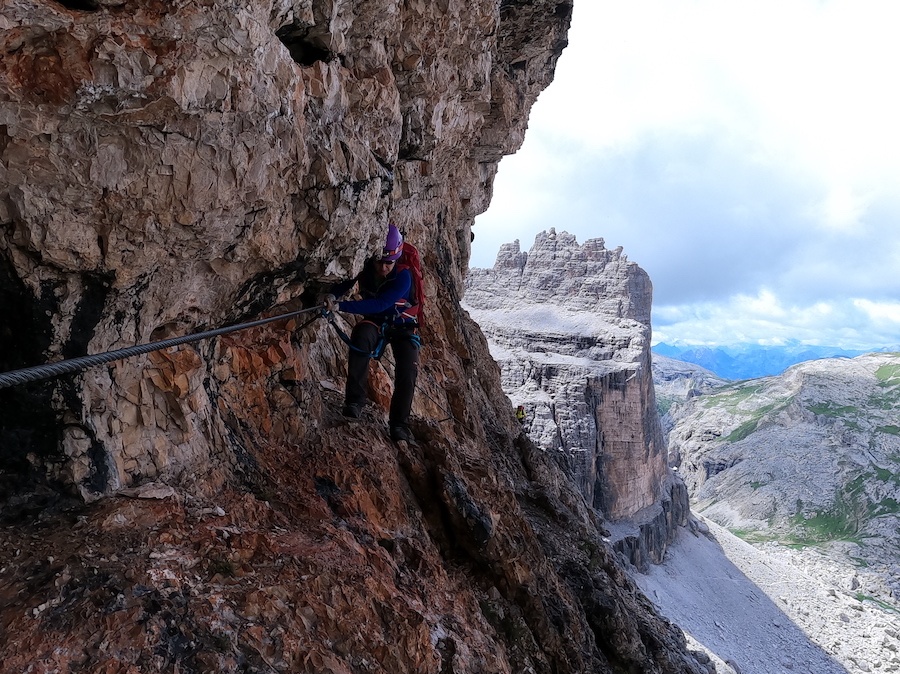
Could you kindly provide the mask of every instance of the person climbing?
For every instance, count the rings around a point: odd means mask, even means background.
[[[519,405],[516,410],[515,415],[520,424],[524,424],[526,416],[525,410],[523,405]]]
[[[413,400],[418,371],[419,351],[420,346],[415,296],[414,272],[420,271],[398,262],[404,254],[404,237],[394,224],[390,224],[381,254],[367,259],[361,272],[355,278],[333,285],[325,299],[326,310],[363,315],[363,320],[356,324],[350,335],[347,378],[343,414],[350,418],[359,418],[367,398],[368,366],[370,358],[379,356],[384,344],[390,344],[395,362],[394,390],[391,401],[389,415],[390,438],[395,441],[413,441],[407,424]],[[337,300],[349,291],[356,284],[361,300]]]

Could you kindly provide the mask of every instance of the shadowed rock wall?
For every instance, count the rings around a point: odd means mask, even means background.
[[[459,286],[467,258],[471,219],[486,208],[497,161],[521,143],[528,106],[550,79],[569,16],[568,5],[428,3],[76,3],[71,10],[51,2],[17,2],[4,5],[0,120],[2,261],[23,291],[9,297],[34,324],[10,327],[3,365],[11,367],[130,345],[244,318],[301,295],[307,279],[351,274],[377,243],[390,216],[422,244],[431,274],[442,274],[451,289]],[[152,357],[119,364],[67,383],[69,403],[49,406],[72,417],[43,449],[86,498],[134,481],[179,472],[194,461],[206,463],[226,436],[211,410],[209,385],[222,383],[203,358],[178,370],[190,406],[166,397],[151,380]],[[31,389],[36,408],[47,408],[50,394],[39,386]],[[36,341],[40,348],[15,349]]]
[[[359,423],[349,424],[338,415],[347,349],[323,321],[304,328],[288,321],[0,392],[0,570],[0,660],[6,670],[189,672],[700,672],[679,631],[657,616],[615,562],[596,519],[558,465],[518,435],[484,338],[459,305],[473,218],[487,207],[498,160],[521,145],[530,105],[551,80],[572,12],[571,2],[418,0],[201,2],[138,0],[14,0],[0,6],[0,310],[11,319],[0,330],[0,370],[103,351],[312,304],[323,283],[352,274],[379,244],[389,217],[422,249],[429,305],[414,422],[419,446],[396,448],[386,437],[384,424],[391,383],[391,357],[371,367],[372,403]]]

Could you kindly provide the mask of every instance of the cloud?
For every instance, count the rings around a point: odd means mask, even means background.
[[[900,346],[900,304],[893,302],[881,303],[858,300],[823,302],[807,305],[784,305],[773,293],[763,292],[756,296],[737,295],[726,302],[660,307],[653,309],[653,344],[662,342],[701,345],[726,345],[747,342],[772,345],[794,342],[842,347],[848,349],[868,349]]]
[[[648,271],[654,283],[657,302],[713,300],[765,282],[775,270],[789,268],[793,252],[802,244],[803,234],[786,221],[805,218],[804,210],[812,195],[809,188],[747,158],[745,150],[714,133],[687,135],[655,135],[616,153],[572,152],[569,163],[546,171],[526,161],[522,166],[508,159],[516,179],[497,183],[494,197],[515,205],[509,210],[488,212],[476,227],[476,242],[482,235],[481,223],[485,222],[496,238],[507,232],[511,221],[520,232],[538,232],[550,226],[575,234],[581,240],[602,237],[609,248],[622,245],[630,258]],[[532,235],[524,237],[523,248],[530,246]],[[796,204],[797,194],[805,195]]]
[[[796,331],[814,339],[814,330],[856,339],[872,328],[872,338],[900,342],[897,325],[876,323],[857,301],[880,307],[900,294],[900,279],[891,272],[900,262],[900,96],[894,94],[892,65],[900,61],[900,42],[892,35],[900,21],[900,3],[797,0],[742,2],[735,0],[638,0],[626,3],[599,0],[575,5],[569,46],[560,58],[555,80],[535,104],[522,150],[501,162],[490,209],[476,220],[472,266],[491,266],[500,245],[518,238],[526,251],[537,233],[550,227],[574,233],[580,240],[602,237],[609,248],[619,246],[650,274],[659,321],[668,309],[695,308],[695,328],[726,342],[748,335]],[[748,298],[767,299],[760,310],[742,318]]]

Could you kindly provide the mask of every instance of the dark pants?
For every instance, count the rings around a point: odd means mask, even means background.
[[[410,329],[387,327],[387,338],[391,347],[395,363],[394,391],[392,396],[389,417],[389,422],[392,427],[406,425],[410,412],[417,378],[419,354],[419,347],[410,339],[414,331]],[[370,358],[367,354],[371,354],[380,340],[380,328],[371,322],[363,321],[356,325],[351,334],[351,341],[354,347],[349,352],[345,403],[364,404],[367,398],[368,369]]]

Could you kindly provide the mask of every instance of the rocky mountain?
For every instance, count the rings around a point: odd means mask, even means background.
[[[668,431],[673,423],[669,412],[673,405],[710,392],[729,383],[729,381],[700,366],[659,355],[654,353],[652,357],[652,374],[657,404],[664,430]]]
[[[863,350],[854,350],[831,346],[803,344],[796,341],[778,345],[762,345],[755,343],[742,343],[723,346],[671,345],[662,342],[653,347],[653,355],[668,357],[681,361],[699,365],[725,379],[740,380],[781,374],[786,368],[799,363],[816,359],[836,357],[853,357],[867,353]]]
[[[624,255],[621,248],[606,250],[603,239],[590,239],[580,246],[573,235],[552,229],[538,234],[530,251],[522,253],[518,241],[502,246],[492,269],[470,269],[463,305],[488,337],[491,353],[500,366],[503,386],[513,405],[526,408],[526,432],[541,448],[566,455],[584,497],[628,534],[617,535],[621,547],[639,567],[661,559],[676,527],[686,522],[688,511],[684,488],[667,467],[665,447],[655,401],[650,362],[650,313],[652,288],[646,273]]]
[[[314,305],[326,284],[355,273],[381,242],[389,219],[401,226],[423,254],[428,302],[411,446],[394,446],[384,430],[392,377],[390,356],[371,367],[372,402],[358,423],[338,416],[347,350],[327,322],[295,318],[0,391],[0,660],[3,672],[159,672],[460,673],[709,672],[628,577],[604,536],[604,525],[555,454],[542,451],[520,431],[483,334],[460,306],[473,219],[487,207],[498,162],[522,143],[530,107],[551,80],[572,14],[571,1],[262,0],[211,2],[136,0],[14,0],[0,4],[0,218],[0,371],[97,353]],[[647,341],[633,330],[647,314],[622,294],[619,320],[585,349],[613,360],[594,390],[634,411],[652,395],[642,355]],[[616,509],[648,503],[665,468],[658,432],[642,415],[622,413],[634,431],[611,444],[643,457],[614,492]],[[647,283],[615,253],[606,254],[626,285]]]
[[[869,354],[850,359],[823,359],[795,365],[779,376],[728,384],[671,406],[670,459],[690,489],[694,509],[754,543],[797,547],[806,554],[808,565],[831,568],[839,562],[847,589],[900,612],[900,565],[900,427],[896,424],[900,400],[900,354]]]

